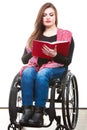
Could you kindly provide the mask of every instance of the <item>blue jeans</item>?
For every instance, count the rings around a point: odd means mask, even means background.
[[[21,82],[22,94],[22,100],[23,106],[28,106],[33,104],[33,98],[35,102],[35,106],[38,107],[45,107],[47,98],[48,98],[49,82],[51,80],[54,78],[61,78],[66,69],[65,67],[55,68],[45,68],[37,72],[35,68],[34,67],[31,67],[27,68],[23,71],[22,76]]]

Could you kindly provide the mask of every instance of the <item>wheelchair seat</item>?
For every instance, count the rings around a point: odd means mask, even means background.
[[[55,130],[70,130],[75,129],[78,119],[78,106],[79,102],[78,95],[78,86],[76,76],[72,74],[70,70],[67,70],[63,76],[64,77],[60,80],[59,78],[54,79],[49,82],[49,92],[47,101],[47,105],[45,109],[44,116],[48,116],[49,123],[48,124],[44,124],[40,127],[49,127],[55,119],[56,123],[57,121],[57,126]],[[21,89],[21,76],[20,78],[19,73],[17,73],[13,80],[10,91],[9,98],[9,110],[10,124],[8,126],[8,130],[12,129],[15,130],[22,130],[23,127],[29,127],[29,125],[23,126],[20,125],[19,121],[23,112],[22,102]],[[61,104],[62,116],[62,124],[61,121],[61,116],[58,115],[57,112],[59,110],[57,106],[59,102]]]

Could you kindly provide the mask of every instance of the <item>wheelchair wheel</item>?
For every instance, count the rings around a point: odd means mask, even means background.
[[[68,127],[70,129],[74,129],[76,126],[78,118],[78,87],[76,77],[72,74],[71,73],[69,70],[68,73],[66,75],[65,79],[65,83],[63,84],[62,99],[62,112],[64,125]]]
[[[11,127],[14,128],[16,130],[16,128],[20,129],[19,128],[21,129],[18,121],[19,119],[17,118],[20,118],[20,114],[22,111],[22,104],[21,97],[21,93],[20,89],[21,91],[20,84],[20,78],[18,73],[14,78],[13,82],[12,82],[9,98],[9,112],[10,120],[11,124],[9,126],[9,130]]]

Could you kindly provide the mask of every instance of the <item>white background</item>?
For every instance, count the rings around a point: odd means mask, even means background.
[[[87,16],[86,11],[87,13],[87,7],[86,0],[31,0],[33,1],[27,0],[0,0],[0,107],[7,107],[8,103],[9,93],[12,81],[17,72],[19,71],[22,66],[21,57],[23,53],[26,42],[29,36],[33,30],[34,23],[38,12],[40,7],[46,2],[51,2],[57,7],[58,13],[58,22],[59,20],[58,26],[61,28],[67,29],[71,31],[72,31],[75,42],[75,49],[73,57],[73,61],[71,65],[70,64],[70,69],[76,76],[78,81],[79,95],[79,106],[82,107],[87,107],[87,77],[87,62],[86,55],[87,47],[86,49],[87,39]]]

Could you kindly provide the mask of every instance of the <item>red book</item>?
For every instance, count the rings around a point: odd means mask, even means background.
[[[52,59],[52,57],[45,55],[42,50],[43,46],[45,45],[52,49],[54,49],[55,45],[57,45],[57,52],[62,55],[65,56],[69,55],[68,54],[69,46],[70,46],[70,42],[68,41],[60,41],[50,42],[37,40],[33,40],[33,44],[32,55],[35,56],[43,58]]]

